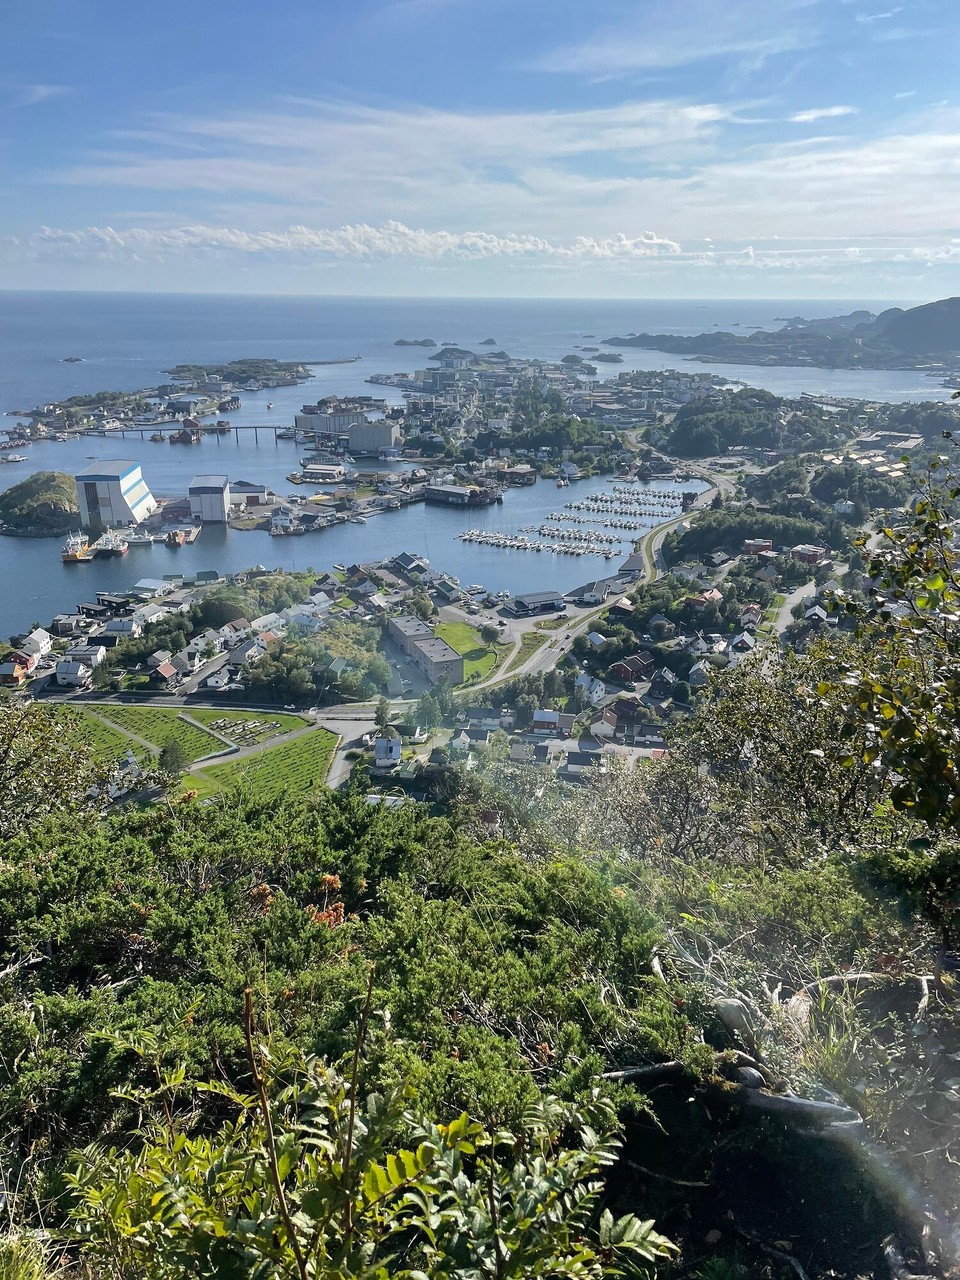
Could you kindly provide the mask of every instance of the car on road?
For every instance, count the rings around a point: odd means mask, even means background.
[[[295,704],[285,704],[284,709],[286,711],[295,711],[296,709]]]

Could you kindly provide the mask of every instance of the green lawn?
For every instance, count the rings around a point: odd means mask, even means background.
[[[267,747],[259,754],[240,760],[212,765],[184,777],[183,788],[197,790],[199,798],[207,798],[242,784],[258,797],[271,798],[305,793],[324,784],[337,743],[337,736],[327,730],[318,729],[295,740],[271,748]]]
[[[547,640],[541,632],[535,631],[523,634],[518,652],[510,664],[509,670],[519,668],[547,643]]]
[[[258,744],[277,736],[303,728],[309,722],[297,715],[281,713],[265,713],[261,714],[221,710],[210,708],[196,708],[185,712],[193,719],[228,738],[239,746]]]
[[[169,740],[178,741],[188,760],[192,761],[223,750],[224,746],[219,740],[204,730],[180,720],[176,709],[158,707],[99,704],[96,709],[96,713],[122,730],[128,730],[161,749]]]
[[[142,762],[150,754],[140,743],[136,743],[120,730],[100,718],[93,712],[87,709],[81,709],[78,731],[83,742],[92,749],[99,759],[110,765],[126,756],[131,749],[138,760]]]
[[[477,629],[465,622],[441,622],[436,625],[435,634],[464,658],[464,682],[468,681],[476,672],[482,678],[490,674],[497,663],[497,654],[495,648],[484,646]]]

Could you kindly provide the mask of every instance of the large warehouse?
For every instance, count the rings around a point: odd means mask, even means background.
[[[75,476],[82,524],[93,530],[136,525],[156,511],[158,505],[142,476],[141,466],[138,462],[126,460],[98,460]]]
[[[191,482],[189,488],[189,496],[191,515],[203,523],[226,523],[229,514],[231,498],[228,479],[226,475],[197,475]]]

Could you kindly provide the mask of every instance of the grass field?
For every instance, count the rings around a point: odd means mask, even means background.
[[[190,718],[219,733],[241,746],[256,744],[267,741],[274,737],[303,728],[308,721],[297,715],[281,713],[264,713],[260,714],[234,711],[223,711],[212,708],[197,708],[186,711]]]
[[[548,642],[545,636],[537,631],[525,633],[521,638],[520,648],[506,670],[516,670],[528,660]]]
[[[464,658],[464,680],[468,681],[476,672],[482,678],[490,674],[497,663],[497,654],[495,649],[484,645],[476,628],[465,622],[441,622],[435,628],[435,634]]]
[[[556,630],[570,625],[570,621],[566,616],[562,616],[549,619],[541,620],[536,623],[536,627],[541,631]]]
[[[258,797],[272,798],[282,795],[303,794],[324,784],[338,740],[336,735],[324,729],[318,729],[293,741],[266,748],[259,754],[237,761],[211,765],[183,778],[183,789],[195,789],[201,798],[207,798],[241,784]]]
[[[81,719],[78,731],[84,743],[92,749],[99,759],[110,765],[127,755],[131,749],[138,760],[143,762],[151,753],[139,743],[135,742],[120,730],[100,718],[91,711],[85,709],[80,712]]]
[[[204,730],[180,720],[177,711],[171,708],[100,704],[95,713],[121,729],[130,731],[161,749],[170,740],[177,741],[188,760],[192,761],[225,749],[220,740]]]

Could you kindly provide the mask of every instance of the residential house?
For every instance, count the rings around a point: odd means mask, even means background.
[[[692,666],[688,675],[687,682],[692,690],[698,690],[703,688],[709,683],[711,668],[702,660]]]
[[[664,639],[671,639],[676,635],[677,629],[676,625],[664,615],[661,612],[651,617],[648,624],[650,633]]]
[[[674,672],[666,667],[661,667],[655,671],[652,677],[649,693],[652,698],[659,701],[672,697],[674,685],[678,682]]]
[[[477,707],[468,709],[466,713],[467,726],[472,729],[480,729],[493,731],[503,727],[500,710],[490,707]]]
[[[719,605],[723,599],[722,593],[717,588],[709,588],[692,597],[688,597],[686,603],[692,607],[695,611],[700,612],[708,608],[712,605]]]
[[[266,632],[281,633],[285,630],[285,622],[283,617],[277,612],[272,612],[255,619],[251,623],[251,630],[258,635]]]
[[[742,545],[742,553],[745,555],[756,556],[763,552],[771,552],[773,548],[772,540],[760,538],[752,538],[750,539],[745,539]]]
[[[63,657],[68,660],[82,662],[93,670],[102,663],[106,655],[106,648],[102,645],[94,643],[79,643],[71,646],[64,652]]]
[[[614,602],[609,606],[608,613],[620,617],[626,617],[635,612],[635,607],[628,597],[624,596]]]
[[[745,631],[734,637],[730,642],[728,647],[731,654],[742,655],[751,652],[756,646],[757,642],[755,636],[750,633]]]
[[[148,657],[147,664],[149,668],[155,669],[170,661],[173,655],[171,651],[164,649],[159,649]]]
[[[607,637],[596,631],[592,631],[587,634],[587,640],[593,649],[598,649],[604,645],[607,641]]]
[[[475,748],[488,745],[490,740],[491,734],[489,730],[480,728],[464,728],[458,730],[450,740],[450,749],[452,754],[466,754]]]
[[[9,687],[21,687],[36,667],[37,658],[26,660],[16,655],[10,660],[0,663],[0,684]]]
[[[176,667],[174,667],[171,661],[164,661],[153,669],[150,676],[152,682],[162,687],[168,687],[180,679],[180,675]]]
[[[260,661],[266,652],[266,646],[259,638],[253,638],[242,643],[231,652],[231,662],[243,666],[251,666]]]
[[[203,683],[205,687],[214,691],[219,691],[224,689],[231,683],[234,678],[234,674],[232,670],[229,666],[223,666],[206,678]]]
[[[586,704],[597,707],[606,695],[606,688],[602,681],[585,672],[577,677],[574,684],[575,697],[578,691],[583,691],[580,695]]]
[[[616,736],[618,729],[618,717],[613,707],[605,707],[597,719],[590,724],[590,731],[593,737],[610,740]]]
[[[220,634],[226,646],[230,648],[252,635],[252,625],[246,618],[240,618],[227,623],[220,629]]]
[[[612,664],[608,671],[610,676],[628,683],[633,683],[648,680],[652,676],[655,664],[652,658],[646,653],[637,653]]]
[[[572,734],[577,717],[574,713],[559,713],[557,720],[557,736],[563,737],[567,737]]]
[[[533,714],[531,726],[532,732],[536,734],[553,734],[557,732],[558,728],[559,713],[551,709],[538,709]]]
[[[607,765],[606,758],[599,753],[578,751],[570,751],[566,756],[560,773],[570,780],[577,778],[595,769],[599,772],[606,772]]]
[[[756,580],[770,586],[775,586],[779,585],[782,579],[780,574],[773,565],[768,564],[758,570],[755,576]]]
[[[37,628],[24,637],[17,646],[17,653],[21,654],[25,659],[32,657],[38,660],[46,656],[51,652],[53,645],[53,638],[44,628]]]
[[[814,628],[819,628],[825,626],[830,619],[826,610],[820,605],[814,605],[805,611],[804,616],[804,621],[810,626]]]
[[[388,737],[380,736],[374,741],[374,764],[376,768],[391,768],[400,763],[402,756],[402,742],[400,738],[392,736]]]
[[[91,683],[93,673],[92,668],[80,661],[63,658],[57,663],[56,672],[56,680],[58,685],[66,687],[82,688],[87,686]]]
[[[800,563],[812,566],[816,566],[829,558],[829,554],[826,548],[812,544],[798,544],[792,547],[790,553],[792,558]]]
[[[527,734],[511,742],[510,753],[510,760],[517,763],[548,765],[552,763],[555,754],[550,744],[536,741]]]
[[[660,749],[666,746],[662,726],[648,721],[637,723],[634,727],[633,735],[634,745]]]
[[[111,618],[106,624],[102,633],[104,637],[110,637],[113,644],[125,639],[139,637],[143,631],[143,624],[136,618],[131,617],[127,618]]]

